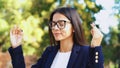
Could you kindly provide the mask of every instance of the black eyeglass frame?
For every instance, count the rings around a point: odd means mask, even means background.
[[[56,25],[58,25],[56,26],[60,29],[64,29],[66,27],[66,23],[70,23],[70,21],[62,20],[57,20],[59,21],[54,22],[56,21],[51,21],[49,24],[50,29],[52,29],[53,30]],[[58,26],[61,24],[58,24],[62,22],[64,22],[64,26],[62,27]],[[55,23],[53,27],[52,23]]]

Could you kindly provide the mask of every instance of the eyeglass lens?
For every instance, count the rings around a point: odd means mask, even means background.
[[[53,30],[57,24],[57,26],[60,30],[61,29],[65,28],[66,21],[64,20],[58,20],[57,22],[53,21],[51,22],[51,26],[50,26]]]

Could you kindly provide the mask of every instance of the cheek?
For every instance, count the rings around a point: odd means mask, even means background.
[[[67,35],[71,35],[73,32],[73,28],[71,27],[67,27],[62,31],[62,35],[65,35],[63,36]]]

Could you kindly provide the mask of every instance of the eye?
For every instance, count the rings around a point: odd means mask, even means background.
[[[64,27],[66,21],[62,20],[60,20],[59,19],[58,24],[60,27]]]
[[[53,20],[51,23],[51,27],[54,27],[56,24]]]

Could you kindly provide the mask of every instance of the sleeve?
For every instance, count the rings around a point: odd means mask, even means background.
[[[22,46],[18,46],[18,47],[13,49],[11,46],[8,50],[10,54],[12,61],[13,68],[25,68],[25,64],[23,55]]]
[[[11,46],[8,50],[10,54],[12,61],[13,68],[25,68],[25,64],[23,55],[22,46],[18,46],[18,47],[13,49]],[[30,68],[43,68],[45,64],[45,60],[46,61],[49,54],[51,50],[51,47],[47,47],[46,49],[39,60],[38,60],[36,64],[32,65],[32,67]]]
[[[86,68],[104,68],[104,59],[102,51],[102,46],[98,46],[94,48],[89,47],[91,48],[89,50],[89,54],[88,67]]]

